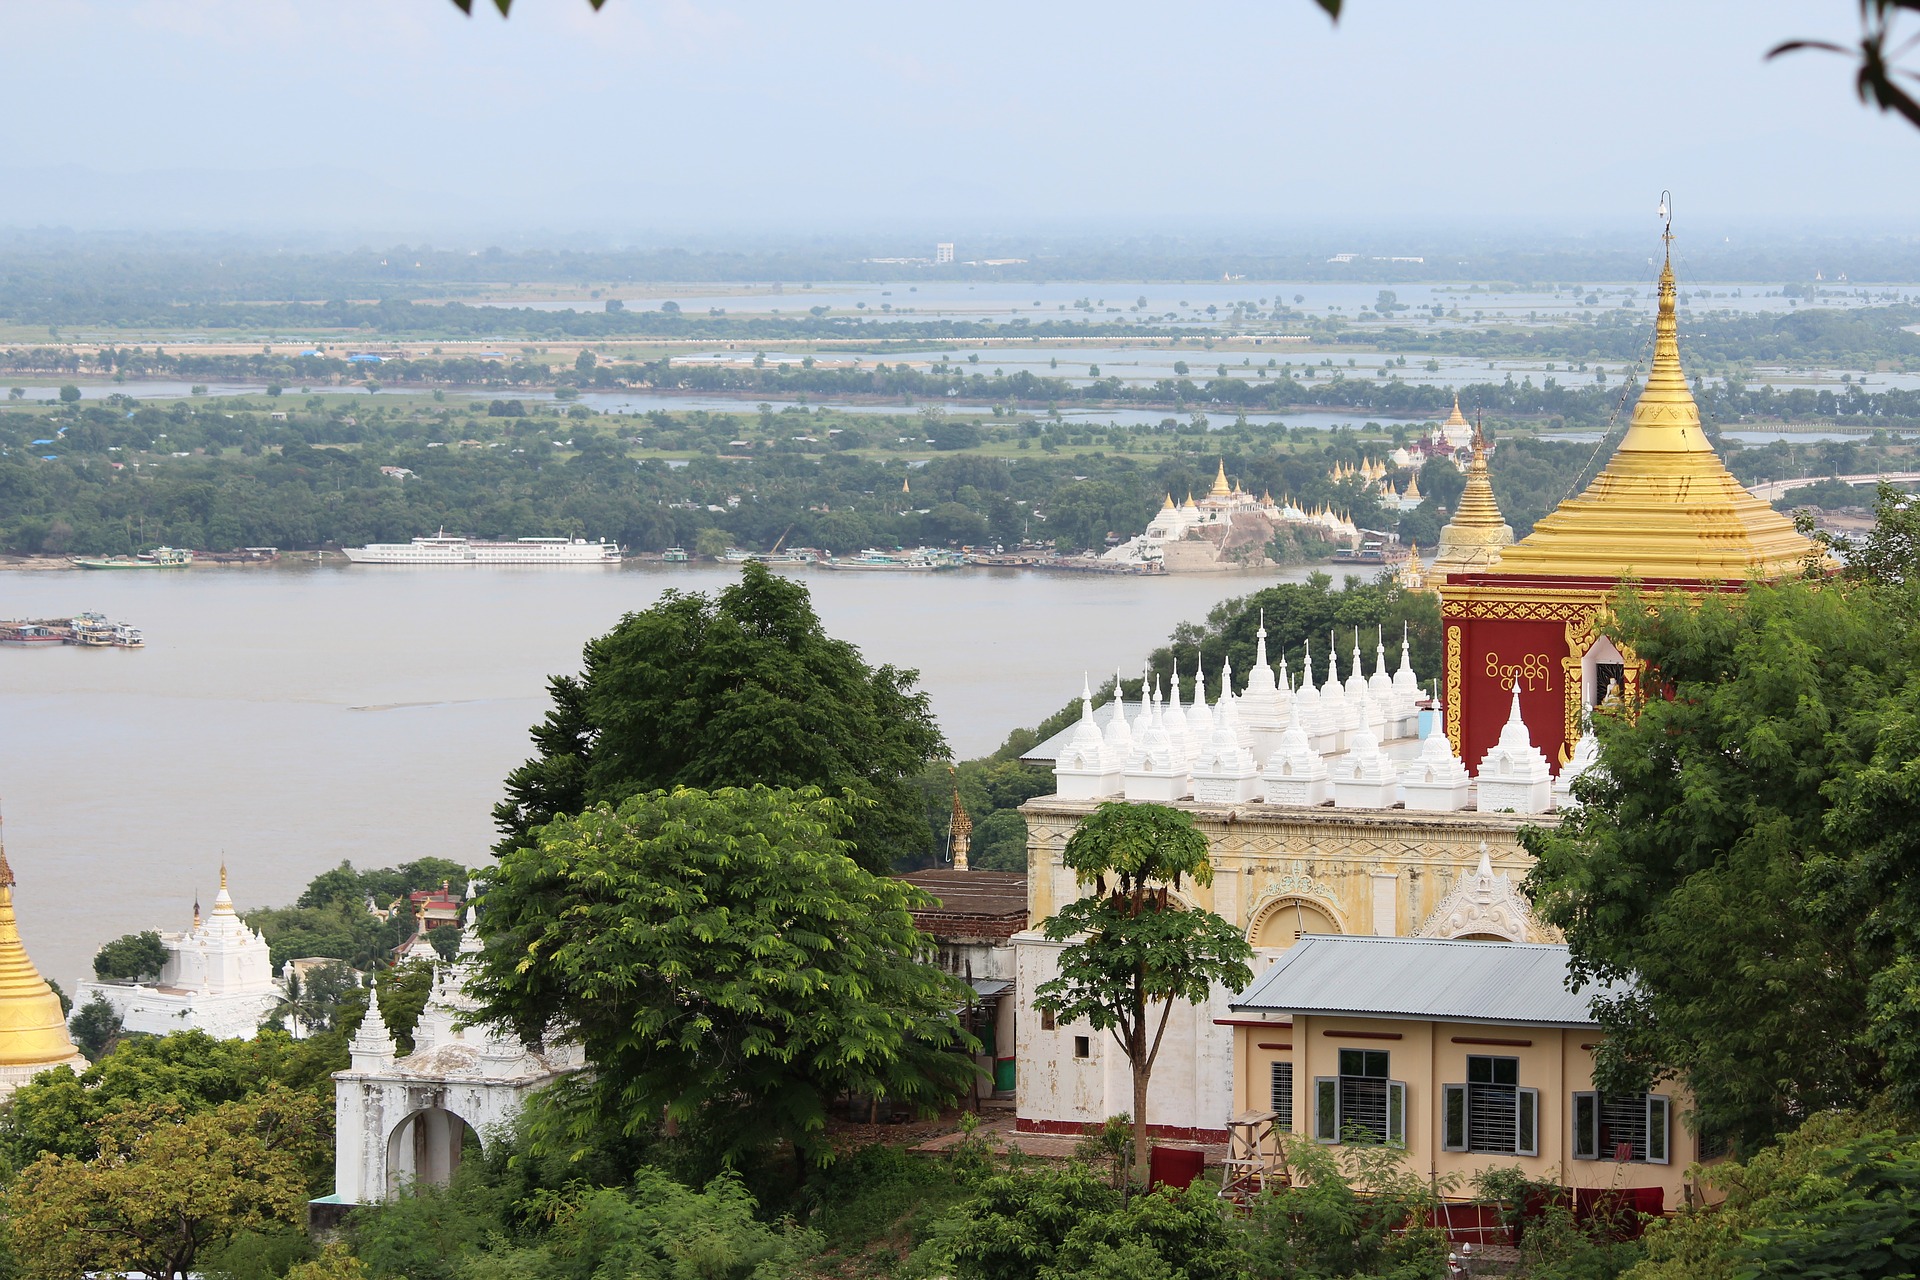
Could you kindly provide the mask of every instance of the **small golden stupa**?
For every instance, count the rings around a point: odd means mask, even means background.
[[[1486,442],[1481,432],[1475,429],[1466,484],[1452,517],[1441,531],[1435,558],[1427,573],[1438,584],[1446,574],[1482,571],[1496,563],[1515,540],[1514,532],[1500,510],[1491,487]]]
[[[0,1099],[44,1069],[65,1064],[84,1071],[87,1062],[72,1043],[58,997],[35,967],[20,940],[12,897],[15,879],[0,838]]]
[[[1219,467],[1216,479],[1210,492],[1210,496],[1221,497],[1231,496],[1232,490],[1224,470],[1224,458],[1219,461]]]

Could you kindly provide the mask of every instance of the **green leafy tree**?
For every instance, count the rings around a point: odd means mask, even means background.
[[[123,1037],[82,1073],[63,1066],[44,1071],[14,1092],[0,1120],[0,1136],[15,1166],[27,1164],[43,1153],[67,1154],[85,1160],[94,1158],[96,1125],[117,1112],[137,1106],[166,1106],[191,1115],[233,1102],[252,1100],[276,1085],[331,1100],[333,1089],[330,1073],[346,1066],[345,1038],[336,1033],[296,1042],[284,1033],[266,1031],[249,1040],[220,1040],[198,1030],[159,1036]]]
[[[823,1130],[829,1101],[848,1092],[882,1096],[925,1108],[947,1099],[972,1078],[972,1064],[953,1050],[966,1040],[954,1017],[966,989],[917,958],[929,944],[912,923],[910,909],[931,900],[898,880],[871,875],[848,857],[849,803],[813,792],[759,788],[653,792],[547,824],[530,847],[506,849],[489,884],[478,924],[486,943],[473,984],[485,1018],[508,1022],[532,1040],[559,1028],[582,1044],[594,1069],[595,1123],[634,1133],[664,1112],[671,1122],[697,1125],[716,1151],[738,1153],[782,1137],[815,1162],[830,1157]]]
[[[272,1088],[263,1097],[188,1115],[166,1105],[138,1106],[110,1114],[95,1125],[98,1155],[90,1159],[49,1153],[26,1166],[5,1193],[4,1206],[10,1241],[22,1274],[35,1280],[63,1280],[87,1273],[135,1271],[182,1280],[192,1273],[202,1251],[248,1232],[299,1223],[309,1195],[306,1170],[331,1148],[332,1106],[315,1097]]]
[[[97,994],[71,1018],[69,1025],[75,1043],[91,1062],[97,1061],[119,1035],[122,1028],[122,1020],[116,1009],[101,996]]]
[[[106,944],[96,953],[93,964],[96,977],[105,980],[142,980],[157,977],[165,963],[167,953],[157,931],[147,931],[125,935]]]
[[[462,1273],[473,1280],[525,1275],[560,1280],[601,1280],[612,1275],[635,1280],[771,1280],[808,1273],[806,1265],[819,1250],[819,1237],[786,1221],[772,1224],[758,1220],[755,1201],[734,1175],[722,1175],[699,1191],[683,1185],[656,1168],[641,1168],[629,1187],[586,1188],[578,1185],[543,1199],[551,1224],[541,1245],[501,1252],[469,1264]],[[422,1275],[420,1269],[399,1270],[376,1263],[376,1268],[389,1274]]]
[[[1632,981],[1631,990],[1595,1002],[1608,1034],[1597,1059],[1604,1087],[1635,1086],[1670,1074],[1687,1080],[1704,1124],[1752,1149],[1824,1110],[1858,1108],[1886,1089],[1907,1108],[1920,1106],[1920,713],[1920,586],[1861,581],[1753,587],[1739,598],[1615,600],[1611,633],[1650,666],[1659,691],[1623,716],[1599,716],[1600,766],[1575,785],[1585,803],[1555,830],[1531,829],[1522,839],[1538,860],[1527,887],[1543,919],[1565,931],[1578,975]]]
[[[1033,1277],[1077,1278],[1227,1280],[1249,1275],[1239,1238],[1209,1185],[1200,1181],[1183,1193],[1167,1189],[1128,1199],[1078,1162],[1056,1171],[1000,1174],[983,1179],[976,1196],[935,1223],[908,1270],[916,1276],[951,1276],[955,1280],[1029,1280]]]
[[[540,754],[507,777],[507,799],[494,809],[503,853],[530,843],[532,831],[557,817],[660,788],[807,787],[851,794],[853,856],[865,867],[885,871],[900,857],[926,849],[931,837],[914,780],[946,747],[912,671],[866,665],[856,648],[825,634],[804,586],[749,563],[738,582],[714,596],[668,591],[653,608],[627,616],[609,633],[586,645],[583,674],[552,679],[553,708],[532,734]]]
[[[1087,894],[1051,916],[1041,927],[1048,939],[1073,942],[1060,955],[1060,975],[1037,986],[1033,1005],[1066,1021],[1086,1020],[1095,1031],[1110,1031],[1131,1066],[1136,1171],[1148,1169],[1148,1085],[1175,1002],[1203,1003],[1217,985],[1238,991],[1250,983],[1252,950],[1238,930],[1210,911],[1182,906],[1172,896],[1186,881],[1205,888],[1213,880],[1206,839],[1185,812],[1166,806],[1115,801],[1100,805],[1069,838],[1061,859]]]

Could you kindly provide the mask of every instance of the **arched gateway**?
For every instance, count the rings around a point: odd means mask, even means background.
[[[576,1050],[539,1052],[485,1027],[459,1028],[456,1023],[475,1006],[464,990],[475,944],[470,922],[460,960],[442,967],[416,1030],[414,1052],[401,1058],[374,1002],[352,1042],[350,1069],[336,1074],[336,1194],[314,1203],[314,1226],[329,1226],[346,1207],[380,1202],[412,1183],[443,1185],[450,1181],[469,1145],[476,1148],[511,1118],[531,1092],[581,1067]]]

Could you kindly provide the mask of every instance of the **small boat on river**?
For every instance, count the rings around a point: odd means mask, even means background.
[[[193,551],[163,546],[137,556],[87,557],[70,557],[70,562],[79,568],[93,570],[120,570],[182,568],[189,566],[193,560]]]

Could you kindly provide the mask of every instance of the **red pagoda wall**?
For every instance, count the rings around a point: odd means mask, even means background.
[[[1569,677],[1578,682],[1578,670],[1568,673],[1569,648],[1566,627],[1561,621],[1474,618],[1449,614],[1445,616],[1447,729],[1462,760],[1476,773],[1486,752],[1496,743],[1510,714],[1513,684],[1518,680],[1522,715],[1533,743],[1557,770],[1571,744],[1565,735]]]

